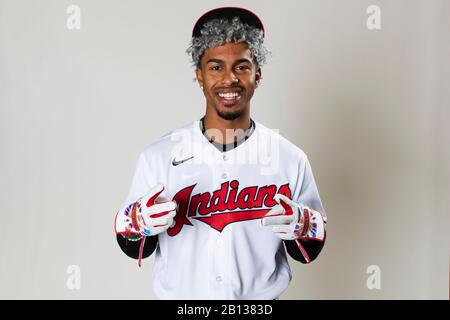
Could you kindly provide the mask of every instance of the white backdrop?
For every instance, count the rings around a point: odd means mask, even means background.
[[[308,266],[289,259],[293,272],[293,281],[281,299],[409,299],[447,299],[449,280],[449,183],[450,142],[449,55],[450,3],[444,0],[426,1],[415,0],[225,1],[188,1],[48,0],[42,1],[0,0],[0,210],[2,217],[0,239],[0,298],[62,299],[95,298],[154,298],[151,288],[152,257],[143,261],[143,269],[122,253],[116,243],[113,227],[113,216],[126,197],[138,155],[146,144],[171,130],[202,116],[206,103],[194,81],[194,71],[185,52],[194,22],[206,10],[223,5],[242,5],[256,12],[266,25],[266,45],[274,54],[263,70],[263,80],[252,101],[253,117],[298,145],[308,154],[329,220],[328,241],[318,260]],[[369,30],[366,26],[368,5],[378,5],[381,10],[381,30]],[[68,5],[77,5],[81,11],[81,30],[69,30],[66,25]],[[369,265],[377,265],[381,273],[381,289],[370,290],[366,284]],[[80,289],[67,288],[67,267],[77,265],[81,273]]]

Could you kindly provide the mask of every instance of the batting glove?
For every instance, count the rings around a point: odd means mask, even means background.
[[[274,199],[277,203],[262,219],[262,225],[271,227],[273,232],[283,240],[295,240],[299,239],[306,240],[313,240],[324,241],[325,233],[326,218],[322,216],[319,212],[313,210],[301,204],[296,203],[287,197],[281,194],[276,194]]]
[[[129,240],[138,240],[143,237],[156,235],[165,231],[175,223],[173,219],[176,214],[176,202],[171,200],[166,197],[159,195],[164,191],[164,187],[161,183],[149,190],[149,193],[135,202],[118,211],[115,220],[115,232],[122,235]]]

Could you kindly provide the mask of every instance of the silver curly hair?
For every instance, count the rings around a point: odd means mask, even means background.
[[[211,48],[222,45],[229,42],[242,43],[246,43],[251,51],[257,68],[263,66],[266,62],[267,56],[272,53],[263,45],[263,31],[247,24],[242,23],[239,17],[234,17],[231,21],[227,19],[214,19],[207,22],[201,30],[201,36],[197,37],[192,37],[189,48],[185,51],[192,57],[193,67],[200,67],[201,58],[207,48]]]

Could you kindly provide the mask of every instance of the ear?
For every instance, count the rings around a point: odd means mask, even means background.
[[[255,77],[256,86],[258,86],[262,78],[262,72],[261,68],[259,68],[256,70]]]
[[[197,82],[199,83],[200,87],[203,87],[203,78],[202,71],[198,66],[195,71],[196,73]]]

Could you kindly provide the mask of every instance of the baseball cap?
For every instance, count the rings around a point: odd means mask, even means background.
[[[262,22],[256,14],[249,10],[241,7],[220,7],[206,12],[198,19],[194,26],[192,33],[192,37],[198,37],[202,34],[200,32],[203,27],[205,23],[213,19],[225,18],[230,20],[235,17],[239,17],[242,22],[254,27],[263,31],[263,37],[265,33],[265,30]]]

